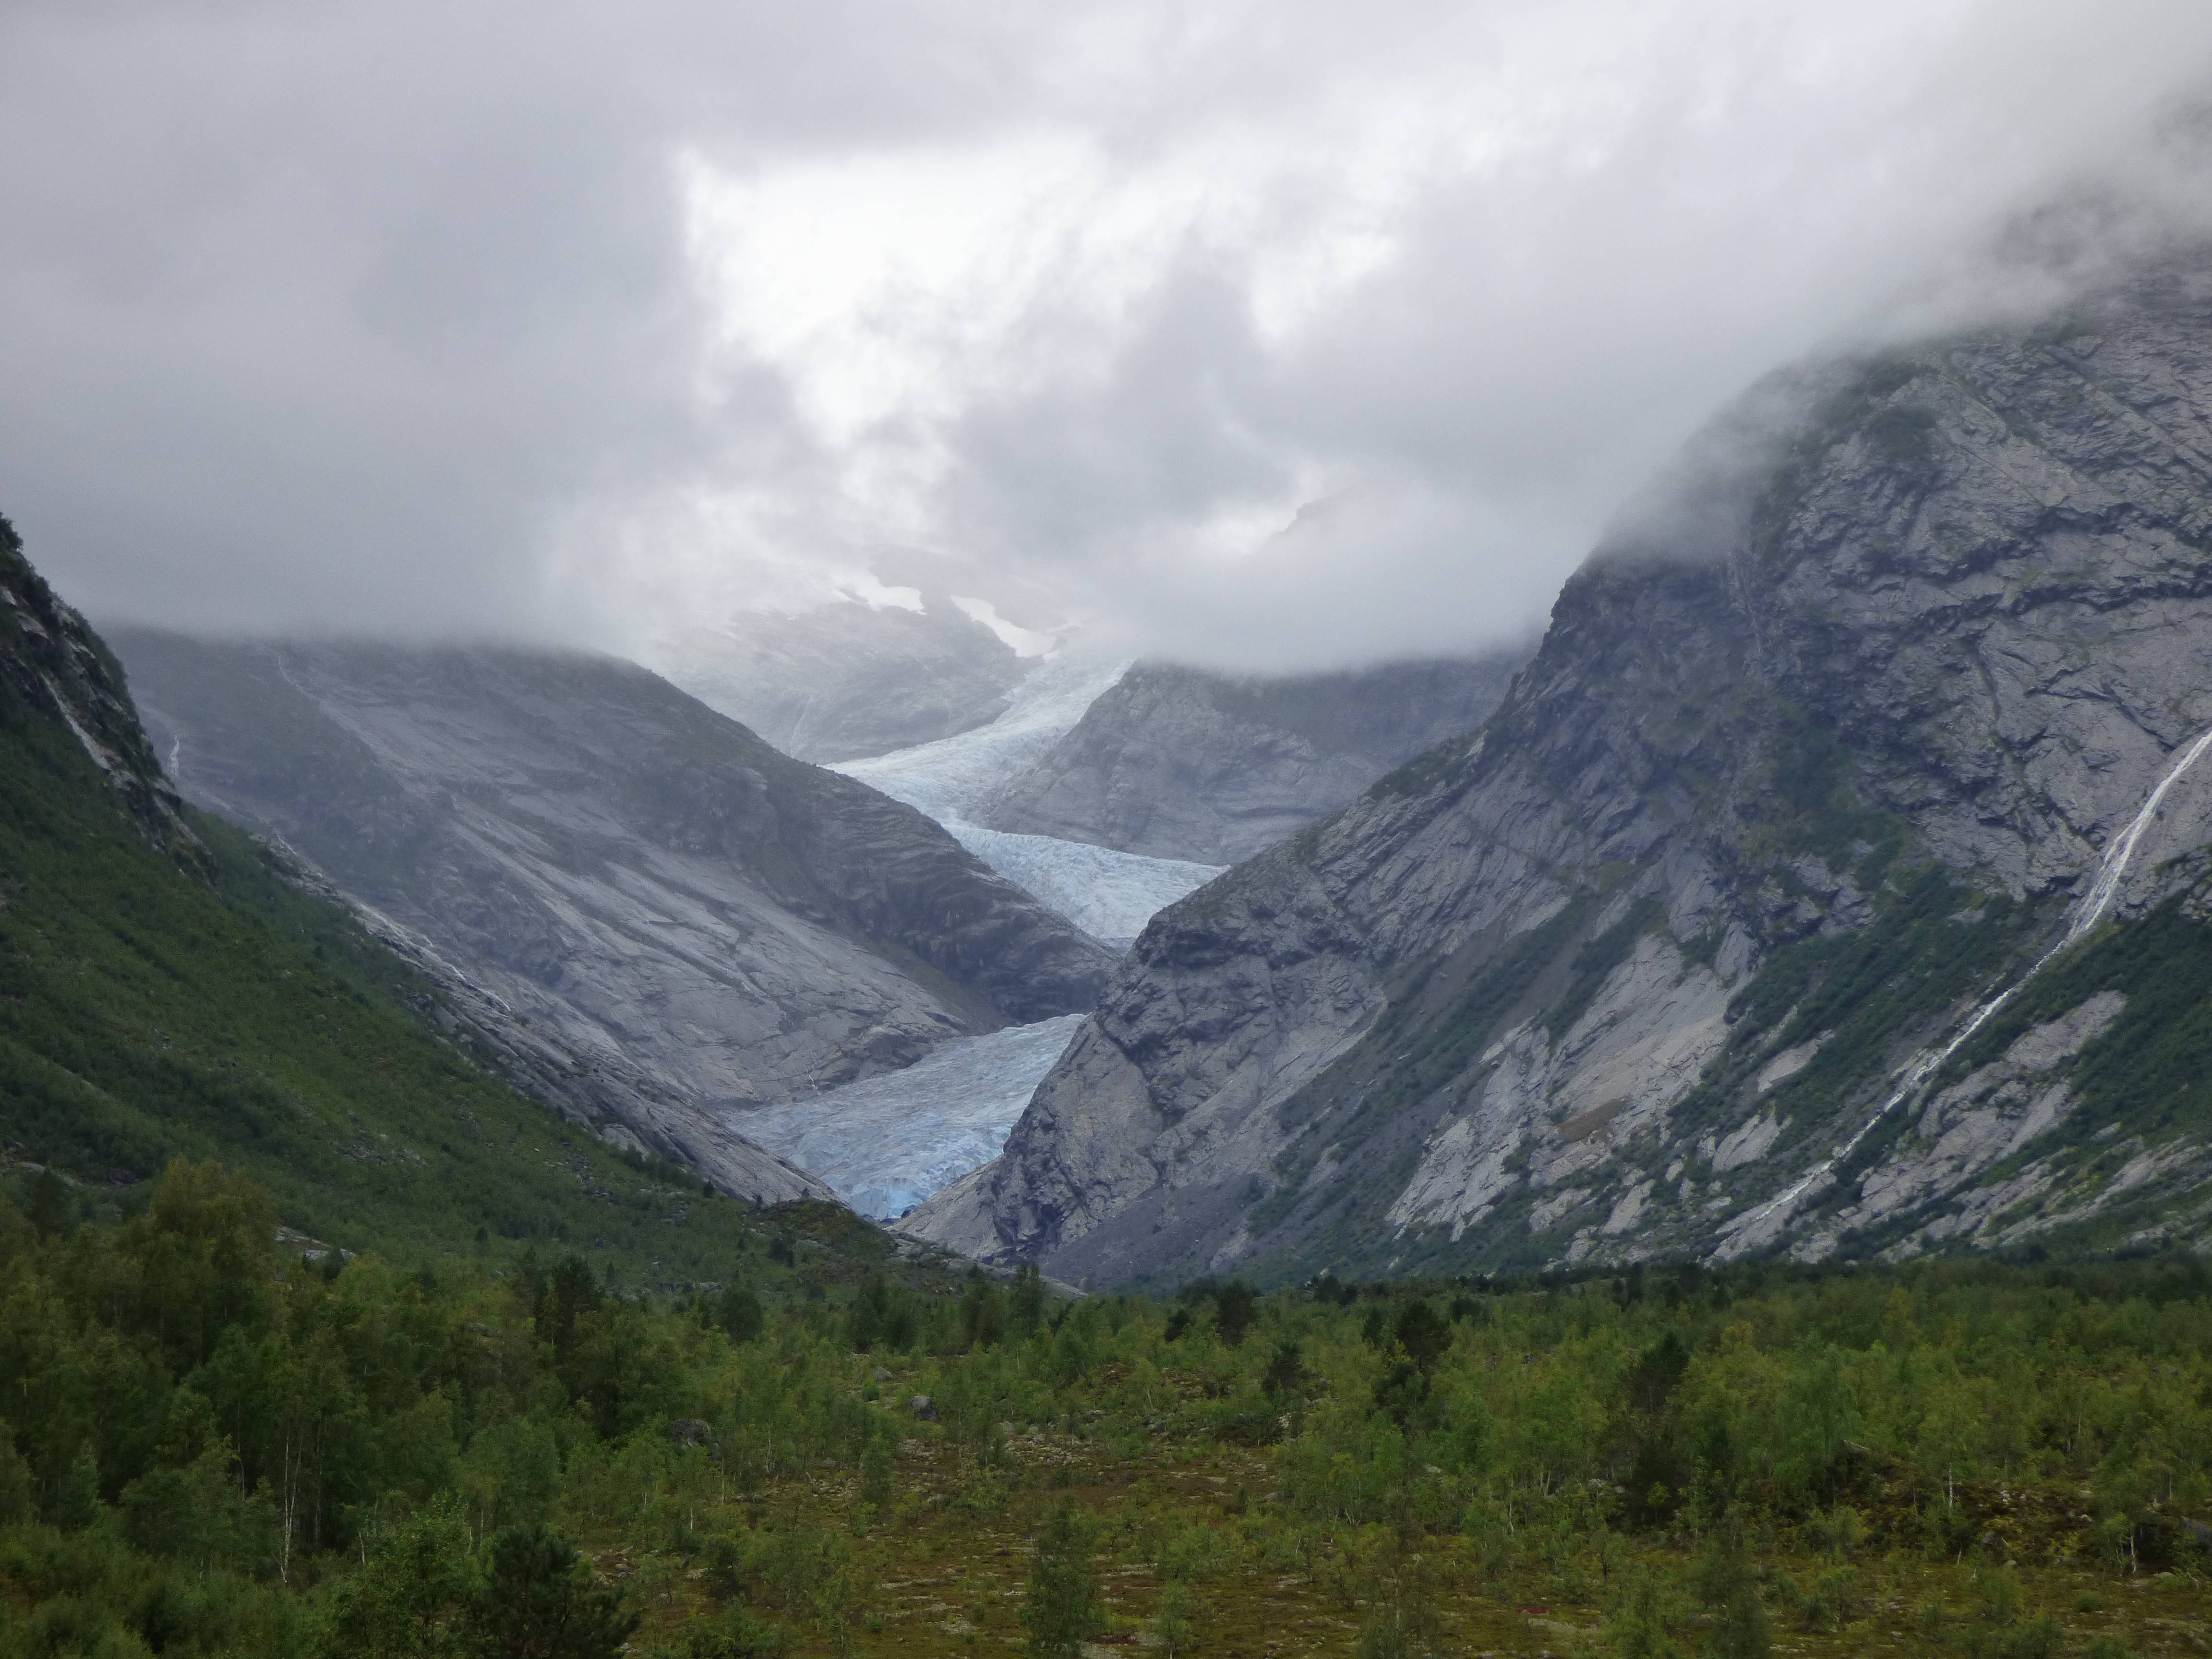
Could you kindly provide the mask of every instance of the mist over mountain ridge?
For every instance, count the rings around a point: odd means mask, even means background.
[[[988,628],[940,594],[917,595],[912,606],[846,598],[793,613],[737,613],[719,627],[690,629],[659,641],[646,655],[672,682],[795,758],[828,764],[875,756],[953,735],[988,723],[1006,710],[1009,696],[1032,667]]]
[[[295,849],[338,888],[424,944],[480,988],[580,1053],[641,1074],[702,1146],[709,1106],[781,1100],[910,1063],[947,1038],[1088,1008],[1109,955],[1076,929],[977,864],[921,814],[832,774],[797,763],[642,669],[610,659],[508,649],[285,643],[230,644],[126,629],[116,635],[144,709],[188,794]],[[684,1157],[681,1136],[660,1149]]]
[[[2175,754],[2212,720],[2212,261],[2191,250],[2044,319],[1818,368],[1797,425],[1776,434],[1755,489],[1717,516],[1686,502],[1674,525],[1725,532],[1717,543],[1610,542],[1566,586],[1541,649],[1485,728],[1403,767],[1340,816],[1248,862],[1154,922],[992,1165],[923,1206],[908,1224],[960,1249],[1106,1283],[1224,1271],[1370,1273],[1776,1249],[1806,1254],[2201,1237],[2212,1166],[2212,1099],[2194,1085],[2158,1100],[2153,1077],[2203,1074],[2191,1023],[2173,1024],[2203,938],[2202,848],[2212,836],[2212,787],[2192,773],[2175,783],[2118,911],[1893,1112],[1876,1113],[1899,1068],[2031,962]]]

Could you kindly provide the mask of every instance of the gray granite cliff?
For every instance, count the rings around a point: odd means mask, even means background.
[[[1234,863],[1279,843],[1305,825],[1347,805],[1384,773],[1442,741],[1474,730],[1494,711],[1528,651],[1505,649],[1475,659],[1391,664],[1359,671],[1298,676],[1234,676],[1163,664],[1137,664],[1097,700],[1053,749],[1003,786],[980,817],[992,829],[1085,842],[1137,854],[1212,864]]]
[[[2185,1024],[2130,1024],[2173,986],[2130,939],[2196,951],[2212,820],[2212,766],[2179,778],[2131,854],[2115,915],[1893,1108],[1899,1072],[2044,954],[2118,835],[2212,716],[2212,259],[2177,258],[2033,328],[2005,328],[1781,376],[1748,398],[1564,589],[1540,652],[1483,730],[1413,760],[1342,811],[1230,872],[1154,921],[1016,1128],[1004,1154],[909,1217],[912,1230],[971,1253],[1101,1284],[1247,1267],[1267,1275],[1448,1269],[1778,1249],[1807,1256],[2021,1243],[2069,1226],[2105,1243],[2202,1236],[2211,1166],[2203,1110],[2154,1109],[2129,1056],[2182,1042]],[[2173,1073],[2203,1075],[2192,1048]]]

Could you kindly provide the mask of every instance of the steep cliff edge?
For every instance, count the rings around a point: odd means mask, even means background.
[[[2043,953],[2114,840],[2212,714],[2212,270],[2199,258],[2171,262],[2034,330],[2002,330],[1778,378],[1711,434],[1683,477],[1568,583],[1538,655],[1484,731],[1412,762],[1344,812],[1231,872],[1156,920],[1017,1127],[1004,1155],[908,1218],[923,1236],[1098,1283],[1248,1265],[1262,1273],[1462,1267],[1781,1247],[1809,1255],[2057,1237],[2196,1237],[2204,1227],[2212,1042],[2183,972],[2205,933],[2194,895],[2212,824],[2212,768],[2179,778],[2130,859],[2116,913],[1902,1099],[1896,1073]]]
[[[179,799],[146,738],[126,690],[123,671],[106,644],[78,612],[60,600],[26,557],[21,539],[8,520],[0,517],[0,668],[21,716],[57,718],[70,732],[150,842],[190,868],[203,863],[197,839],[181,815]]]
[[[944,1037],[1088,1009],[1112,957],[1072,927],[983,868],[923,816],[854,781],[793,760],[650,673],[611,659],[499,648],[220,643],[121,629],[115,638],[156,740],[189,797],[290,848],[380,921],[564,1047],[695,1115],[699,1103],[777,1101],[909,1063]]]
[[[1520,648],[1468,659],[1393,664],[1361,671],[1285,677],[1232,676],[1164,664],[1137,664],[1095,701],[1078,724],[1049,750],[1004,785],[977,816],[990,829],[1085,842],[1135,854],[1209,864],[1233,864],[1278,843],[1313,821],[1345,806],[1383,774],[1439,742],[1474,730],[1492,714],[1529,653]]]

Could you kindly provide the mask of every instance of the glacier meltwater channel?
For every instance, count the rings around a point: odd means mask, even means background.
[[[1922,1050],[1899,1072],[1898,1083],[1875,1113],[1842,1144],[1781,1193],[1735,1224],[1717,1255],[1735,1255],[1764,1242],[1800,1200],[1831,1175],[1894,1109],[1913,1097],[1948,1060],[2050,963],[2096,927],[2110,908],[2141,840],[2169,791],[2212,747],[2212,728],[2198,735],[2179,755],[2148,795],[2130,825],[2106,850],[2094,881],[2076,906],[2065,933],[2012,984],[1977,1006],[1954,1033],[1939,1047]]]

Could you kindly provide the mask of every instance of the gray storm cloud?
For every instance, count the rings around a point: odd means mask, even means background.
[[[226,629],[505,633],[634,645],[675,619],[806,599],[912,565],[1024,621],[1076,617],[1134,647],[1242,665],[1314,665],[1477,644],[1524,629],[1618,507],[1711,409],[1777,362],[1827,344],[1958,318],[2004,286],[1987,256],[2006,224],[2063,191],[2118,191],[2163,211],[2157,136],[2212,62],[2212,13],[2198,4],[2123,3],[1395,3],[726,4],[64,3],[19,0],[0,16],[0,497],[63,588],[99,616]]]

